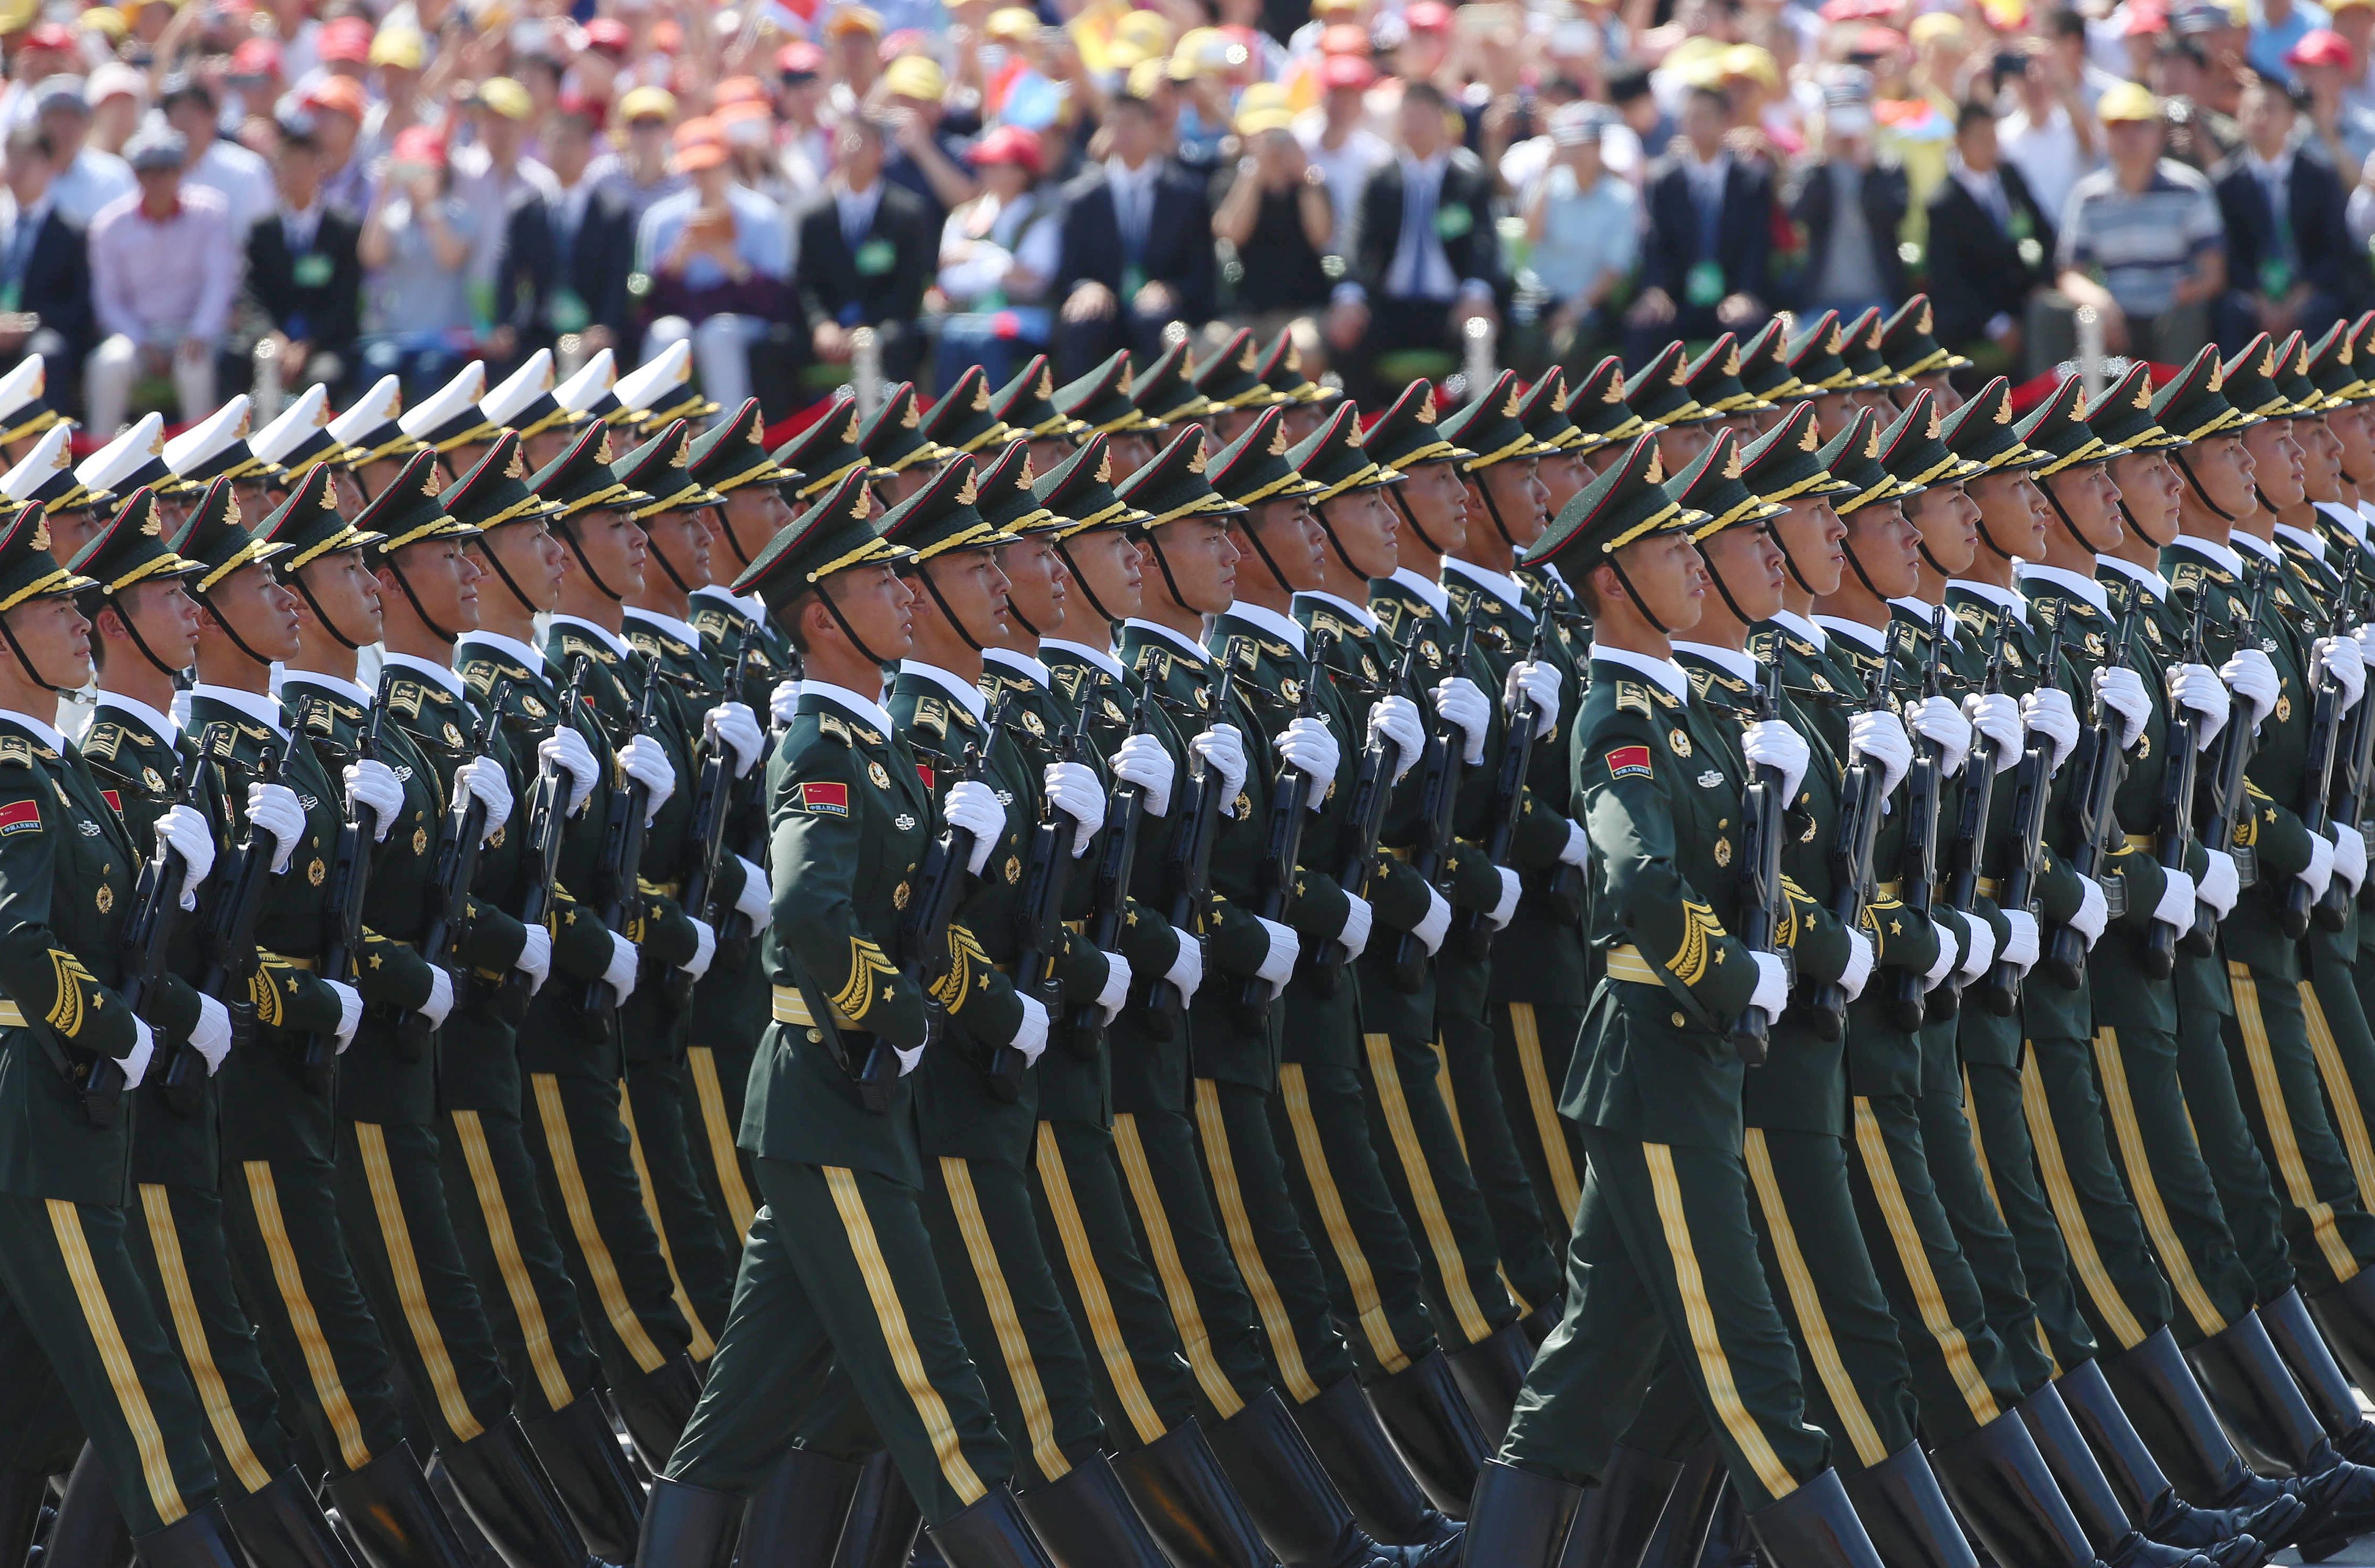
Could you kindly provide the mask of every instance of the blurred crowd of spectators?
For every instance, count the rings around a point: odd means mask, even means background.
[[[1041,350],[1078,375],[1117,349],[1290,329],[1306,366],[1360,390],[1457,370],[1470,351],[1526,371],[1755,329],[1778,312],[1859,313],[1928,290],[1940,340],[1992,371],[2032,371],[2073,352],[2074,312],[2092,306],[2111,351],[2179,361],[2202,342],[2319,326],[2375,302],[2375,0],[0,0],[0,364],[42,350],[52,397],[103,436],[139,407],[189,419],[246,385],[263,344],[285,387],[324,380],[336,397],[394,372],[415,397],[476,358],[499,375],[544,348],[567,370],[604,348],[623,371],[683,340],[705,391],[727,407],[754,393],[780,418],[851,379],[859,327],[872,327],[882,375],[940,385],[975,362],[996,383]]]

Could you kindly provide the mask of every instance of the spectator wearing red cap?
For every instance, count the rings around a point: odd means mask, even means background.
[[[2239,117],[2246,140],[2245,149],[2214,172],[2213,182],[2226,230],[2227,287],[2213,312],[2221,348],[2235,353],[2258,332],[2280,339],[2298,327],[2313,340],[2335,321],[2357,311],[2368,291],[2367,259],[2352,243],[2345,224],[2345,184],[2320,150],[2293,137],[2298,119],[2293,88],[2261,78],[2245,87]]]
[[[812,190],[821,186],[832,167],[833,136],[822,115],[831,93],[823,74],[827,65],[823,52],[810,41],[796,41],[780,49],[774,60],[777,87],[775,108],[778,120],[776,142],[786,179],[797,190]]]
[[[2346,187],[2357,183],[2375,150],[2375,110],[2349,99],[2349,88],[2361,78],[2362,59],[2357,50],[2337,30],[2317,29],[2304,36],[2287,56],[2307,96],[2306,112],[2310,126]],[[2368,8],[2354,6],[2353,12]]]
[[[357,253],[366,272],[364,333],[359,346],[364,383],[396,373],[410,400],[443,384],[471,356],[475,320],[466,266],[481,237],[479,209],[459,195],[443,140],[429,127],[415,126],[398,136],[384,183],[362,224]]]
[[[676,165],[689,184],[652,205],[640,222],[635,267],[653,280],[649,307],[656,313],[646,331],[643,353],[646,360],[678,341],[690,340],[703,390],[713,400],[730,409],[751,395],[751,348],[767,337],[772,323],[786,318],[786,283],[792,269],[786,219],[777,204],[733,181],[723,136],[714,120],[687,121],[677,132]]]
[[[937,383],[947,388],[967,365],[979,363],[992,385],[1004,384],[1030,355],[1046,350],[1053,336],[1050,293],[1060,256],[1059,194],[1044,180],[1044,158],[1039,136],[1017,125],[991,130],[967,154],[982,178],[983,194],[949,214],[940,232],[937,283],[951,312],[941,324]]]
[[[796,218],[800,309],[812,353],[828,364],[848,363],[850,330],[861,325],[875,327],[881,341],[884,376],[892,381],[913,378],[925,345],[914,324],[937,259],[940,219],[916,191],[887,179],[886,165],[896,127],[886,117],[862,112],[844,120],[836,135],[834,174]]]
[[[552,192],[528,191],[514,201],[508,213],[495,292],[496,357],[508,369],[538,348],[554,348],[562,336],[577,335],[586,354],[607,348],[616,353],[630,347],[631,298],[628,286],[633,260],[635,218],[628,194],[615,182],[605,181],[592,169],[598,126],[593,106],[569,100],[546,120],[541,140],[554,184]]]
[[[1127,92],[1112,100],[1105,118],[1110,150],[1102,166],[1090,166],[1066,188],[1058,294],[1062,301],[1055,344],[1060,379],[1081,375],[1124,347],[1147,362],[1162,350],[1162,330],[1174,320],[1199,324],[1213,312],[1215,269],[1210,207],[1203,183],[1161,154],[1162,127],[1153,104]]]
[[[1307,160],[1320,171],[1333,208],[1334,219],[1328,248],[1340,253],[1351,225],[1355,206],[1371,171],[1393,158],[1392,147],[1366,126],[1366,93],[1377,79],[1376,70],[1365,55],[1335,54],[1323,60],[1317,74],[1322,94],[1318,104],[1297,118],[1294,133]]]
[[[326,173],[323,184],[324,201],[331,207],[359,223],[373,203],[375,182],[369,159],[361,154],[360,138],[367,110],[363,90],[354,79],[333,75],[319,81],[306,92],[301,105],[313,115]]]
[[[318,381],[339,395],[355,366],[362,288],[360,222],[329,207],[324,197],[325,159],[317,117],[299,110],[280,116],[273,166],[274,204],[245,235],[246,272],[244,286],[249,315],[268,322],[285,387],[292,393]]]

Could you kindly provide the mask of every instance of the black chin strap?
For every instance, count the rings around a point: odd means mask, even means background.
[[[750,559],[740,548],[726,507],[721,504],[707,509],[715,513],[717,532],[722,536],[739,565],[746,570],[750,564]]]
[[[273,660],[254,650],[232,627],[229,619],[201,595],[200,602],[204,604],[218,627],[243,654],[258,665],[268,669]],[[5,627],[5,621],[0,621],[0,627]]]
[[[1146,536],[1147,548],[1155,559],[1173,602],[1184,609],[1193,610],[1194,607],[1188,606],[1177,586],[1155,532],[1150,530]]]
[[[301,571],[290,573],[285,581],[303,597],[323,627],[342,645],[352,651],[360,651],[362,643],[348,636],[325,611],[305,582]]]
[[[1073,581],[1080,588],[1088,601],[1111,629],[1121,618],[1116,617],[1098,597],[1077,564],[1066,542],[1058,541],[1055,547],[1058,552],[1061,556]]]
[[[1873,582],[1861,565],[1855,550],[1842,539],[1842,553],[1847,563],[1863,587],[1885,609],[1888,603],[1888,595],[1882,593]]]
[[[1802,591],[1813,596],[1815,592],[1797,566],[1793,555],[1778,530],[1770,531],[1770,536],[1782,557],[1785,570]]]
[[[538,612],[540,607],[529,600],[502,562],[490,536],[482,541],[481,555],[517,602],[532,614]]]
[[[923,584],[944,618],[965,643],[976,653],[985,652],[985,645],[975,638],[970,630],[945,599],[932,578],[928,562],[918,562],[913,576]],[[1010,597],[1010,614],[1012,603]]]
[[[623,595],[612,589],[593,568],[568,522],[564,519],[559,530],[561,536],[590,581],[602,595],[615,603],[623,603]],[[660,553],[655,548],[652,553],[656,557]]]
[[[1447,553],[1427,533],[1405,501],[1400,485],[1388,487],[1388,494],[1413,533],[1432,552],[1439,557]]]
[[[674,567],[658,543],[656,537],[650,537],[650,554],[678,590],[682,595],[689,600],[693,591],[692,587]]]
[[[177,667],[168,665],[157,655],[139,631],[126,606],[119,602],[112,606],[126,631],[140,652],[155,668],[170,677],[179,677],[185,666]]]
[[[1672,637],[1672,630],[1651,611],[1634,585],[1614,554],[1611,553],[1604,557],[1604,561],[1615,574],[1623,589],[1643,616],[1661,635]]]
[[[393,554],[384,557],[387,569],[398,583],[399,588],[421,622],[435,636],[449,646],[458,640],[458,633],[443,626],[427,612]]]
[[[79,690],[79,684],[73,686],[62,685],[47,678],[28,655],[16,637],[5,615],[0,615],[0,637],[4,637],[18,664],[33,680],[46,689],[62,696]]]
[[[1485,477],[1480,473],[1474,476],[1474,488],[1495,526],[1509,548],[1513,560],[1519,554],[1521,549],[1507,528],[1490,492],[1489,484]]]
[[[1366,576],[1352,560],[1341,543],[1333,527],[1329,520],[1324,502],[1312,508],[1312,514],[1318,523],[1332,551],[1356,581],[1366,582]]]
[[[2067,532],[2091,557],[2106,553],[2079,530],[2049,482],[2039,481],[2038,486]]]
[[[892,661],[887,661],[873,651],[855,631],[823,584],[820,584],[814,591],[845,638],[863,656],[879,668],[887,668]]]
[[[2236,520],[2236,515],[2220,507],[2212,500],[2182,454],[2182,449],[2173,449],[2168,454],[2203,505],[2222,520],[2231,524]]]
[[[1259,532],[1248,517],[1243,529],[1246,538],[1261,559],[1270,574],[1281,589],[1291,595],[1295,590],[1285,578],[1271,554],[1259,537]]]
[[[1717,591],[1731,614],[1744,628],[1753,627],[1758,623],[1752,618],[1748,617],[1737,603],[1714,563],[1713,558],[1702,550],[1702,563]]]

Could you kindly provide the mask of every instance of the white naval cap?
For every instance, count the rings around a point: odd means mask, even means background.
[[[538,348],[515,372],[480,399],[478,410],[490,427],[514,429],[524,440],[558,425],[581,423],[579,417],[554,398],[555,374],[551,354],[549,349]]]
[[[347,451],[345,461],[350,468],[382,458],[401,458],[419,446],[401,427],[399,418],[403,411],[400,382],[396,375],[384,376],[329,423],[328,431]]]
[[[165,460],[162,416],[152,411],[78,466],[75,472],[77,481],[95,494],[127,495],[142,486],[153,486],[162,495],[193,488],[176,477]]]
[[[216,477],[252,477],[261,466],[245,440],[251,426],[251,399],[242,393],[164,444],[163,459],[175,474],[195,484],[206,484]]]
[[[483,361],[474,360],[454,377],[402,417],[399,422],[405,434],[441,452],[466,441],[483,438],[487,433],[485,421],[477,407],[485,390],[487,371]]]
[[[326,387],[317,382],[303,389],[278,417],[248,438],[249,447],[263,463],[291,471],[315,462],[340,456],[342,445],[331,432]]]
[[[36,501],[53,506],[72,502],[78,493],[85,494],[72,469],[68,426],[61,422],[44,432],[30,454],[0,477],[0,497],[16,505]]]
[[[574,413],[597,418],[616,402],[611,391],[618,380],[613,352],[606,347],[596,351],[576,372],[553,389],[553,398],[561,407]]]
[[[0,442],[14,441],[38,433],[61,422],[62,417],[45,402],[46,362],[41,354],[32,352],[0,379]]]
[[[611,422],[630,426],[641,424],[647,430],[676,418],[703,418],[716,412],[718,406],[691,387],[691,344],[679,338],[638,369],[620,379],[615,390],[620,409],[609,416]]]

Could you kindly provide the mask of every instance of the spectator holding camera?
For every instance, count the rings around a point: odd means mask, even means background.
[[[1736,158],[1726,144],[1732,119],[1731,102],[1720,88],[1693,88],[1684,108],[1675,147],[1652,169],[1648,181],[1648,224],[1640,291],[1628,313],[1628,363],[1646,363],[1671,340],[1707,338],[1727,330],[1744,337],[1766,320],[1773,193],[1769,170],[1762,161]]]
[[[364,327],[360,348],[365,381],[397,374],[409,399],[442,384],[472,355],[476,321],[467,267],[479,242],[483,213],[458,191],[444,145],[435,131],[417,125],[398,135],[388,171],[361,225],[357,253],[366,274]]]
[[[1310,161],[1293,131],[1293,117],[1279,88],[1249,88],[1235,124],[1242,150],[1234,167],[1217,179],[1214,236],[1234,249],[1240,274],[1235,287],[1234,318],[1267,340],[1290,320],[1317,315],[1328,305],[1330,285],[1322,259],[1329,251],[1336,216],[1319,166]]]
[[[675,166],[689,186],[655,203],[642,219],[636,245],[636,268],[653,280],[649,306],[656,314],[645,334],[643,355],[647,360],[676,341],[689,339],[703,386],[712,399],[730,408],[750,395],[750,350],[785,310],[785,285],[791,269],[785,218],[775,203],[732,182],[725,142],[714,121],[697,118],[678,128]]]
[[[497,359],[516,362],[537,348],[553,348],[562,335],[577,335],[586,352],[626,349],[632,305],[629,284],[633,257],[634,219],[627,191],[597,177],[591,169],[597,131],[594,109],[566,100],[546,122],[540,146],[555,183],[549,192],[530,186],[516,195],[509,211],[496,288]]]

